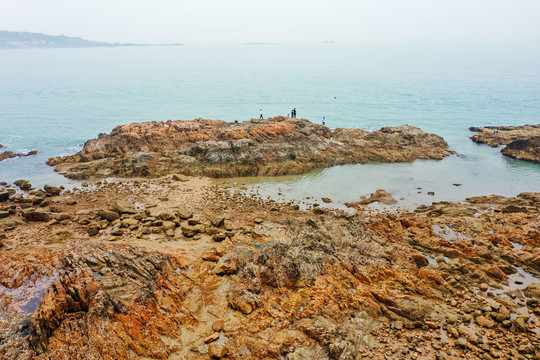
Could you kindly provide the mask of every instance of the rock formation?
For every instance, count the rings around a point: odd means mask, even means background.
[[[10,158],[23,157],[34,155],[38,153],[38,151],[37,150],[33,150],[25,154],[23,153],[14,153],[10,151],[7,151],[0,153],[0,161],[2,161]],[[0,146],[1,149],[3,147],[1,146]]]
[[[516,140],[510,143],[504,148],[501,151],[501,153],[507,156],[520,160],[532,161],[533,162],[540,163],[540,136],[537,136],[526,139],[520,140]]]
[[[322,359],[453,358],[457,359],[532,358],[538,355],[540,259],[539,193],[524,193],[511,198],[492,195],[469,198],[462,202],[440,202],[408,212],[393,213],[364,211],[360,205],[349,212],[326,209],[322,212],[296,210],[291,204],[264,201],[215,185],[208,178],[171,177],[97,184],[83,191],[47,187],[47,191],[30,190],[24,195],[0,190],[0,211],[7,214],[0,222],[0,358],[8,360],[39,359],[201,359],[220,358],[243,359]],[[29,213],[48,215],[28,220]]]
[[[478,127],[470,127],[469,130],[479,132],[471,137],[474,142],[486,144],[494,147],[502,145],[507,145],[501,150],[501,154],[521,160],[525,160],[540,163],[540,125],[525,125],[523,126],[500,126]]]
[[[345,164],[364,163],[371,161],[388,162],[411,161],[418,158],[427,159],[441,159],[452,154],[446,142],[439,136],[422,132],[420,129],[410,126],[388,127],[372,133],[355,129],[337,129],[333,132],[328,128],[305,120],[277,117],[269,120],[252,120],[238,124],[215,120],[198,119],[194,121],[176,121],[137,123],[116,127],[109,135],[101,134],[95,139],[87,141],[83,149],[75,155],[49,159],[47,163],[69,178],[83,179],[115,176],[130,177],[153,177],[173,173],[188,175],[202,175],[215,178],[243,176],[299,174],[308,172],[314,168]]]

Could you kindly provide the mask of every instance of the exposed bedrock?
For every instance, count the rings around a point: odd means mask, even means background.
[[[495,147],[501,145],[506,145],[501,151],[502,154],[516,159],[530,161],[540,163],[540,125],[526,125],[522,126],[504,126],[474,127],[470,127],[469,130],[479,132],[471,137],[474,142],[486,144]]]
[[[100,134],[97,139],[88,140],[80,152],[71,156],[51,158],[47,163],[56,167],[56,171],[63,172],[66,177],[80,179],[116,176],[128,177],[133,176],[153,177],[172,173],[179,173],[187,175],[202,175],[215,178],[243,176],[301,174],[316,168],[347,164],[366,163],[370,161],[387,162],[405,162],[417,159],[441,159],[452,154],[443,138],[433,134],[426,133],[413,126],[386,127],[374,132],[355,129],[337,129],[333,131],[324,126],[312,123],[307,120],[277,117],[273,119],[247,121],[242,123],[229,123],[217,120],[199,119],[192,121],[178,121],[135,123],[116,127],[110,134]]]

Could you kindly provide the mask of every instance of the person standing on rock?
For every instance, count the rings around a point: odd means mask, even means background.
[[[325,117],[323,117],[322,120],[322,125],[325,126]]]
[[[291,116],[292,118],[296,118],[296,110],[294,107],[293,110],[291,112]]]
[[[261,108],[260,110],[260,115],[259,119],[263,119],[263,113]]]

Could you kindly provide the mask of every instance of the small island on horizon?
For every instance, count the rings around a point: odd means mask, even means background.
[[[63,35],[51,35],[40,33],[6,31],[0,31],[0,49],[31,48],[64,48],[87,47],[110,47],[133,46],[181,46],[181,43],[163,44],[145,44],[123,43],[111,43],[87,40],[77,37],[72,37]]]

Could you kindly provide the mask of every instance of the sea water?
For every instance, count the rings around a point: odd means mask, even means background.
[[[0,143],[13,152],[39,151],[39,155],[0,161],[0,181],[12,182],[20,178],[28,179],[36,186],[70,183],[44,163],[50,157],[72,154],[81,149],[84,142],[100,133],[108,133],[117,125],[135,122],[175,119],[189,120],[199,117],[241,122],[258,116],[261,108],[265,117],[288,114],[296,107],[298,116],[320,123],[324,115],[328,127],[350,127],[373,130],[386,126],[409,124],[444,137],[456,155],[440,161],[418,160],[410,163],[349,165],[317,170],[302,176],[245,179],[250,189],[274,198],[295,199],[330,197],[335,205],[357,200],[381,187],[392,193],[401,207],[412,207],[440,200],[460,200],[469,196],[495,194],[513,196],[525,191],[540,191],[540,165],[508,158],[500,154],[500,149],[472,143],[468,126],[539,124],[540,120],[540,43],[350,43],[226,45],[191,45],[167,47],[142,47],[0,50]]]

